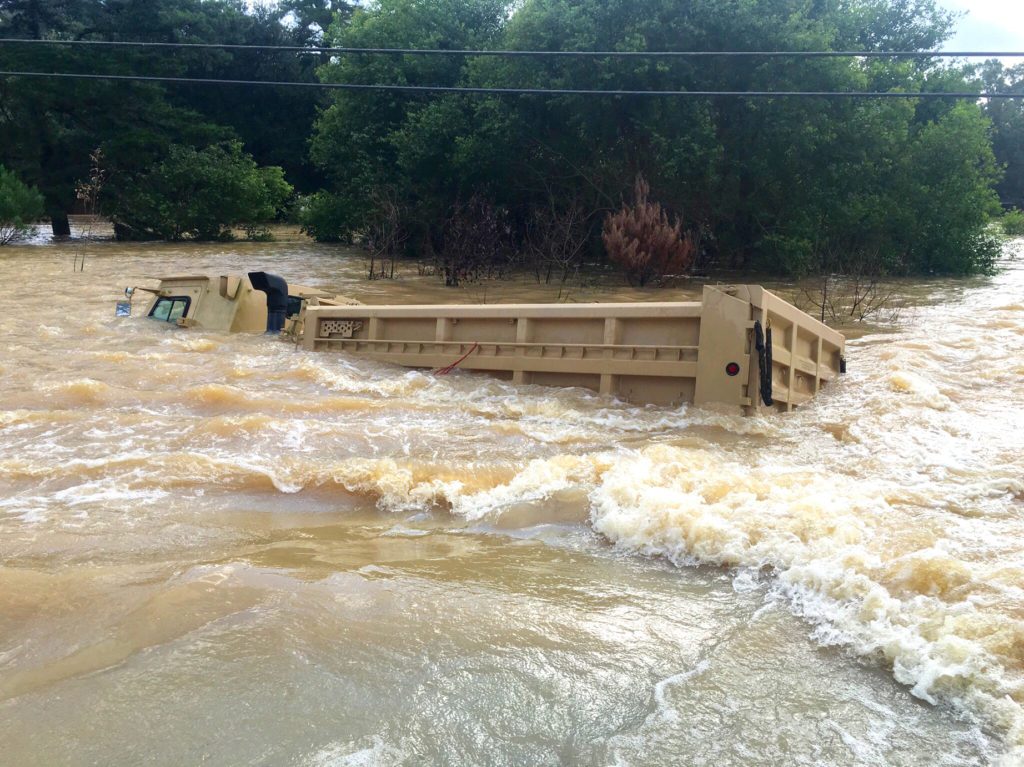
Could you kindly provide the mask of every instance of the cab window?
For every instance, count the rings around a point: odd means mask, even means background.
[[[168,322],[175,322],[186,315],[191,301],[190,297],[176,296],[170,297],[160,297],[154,305],[149,314],[150,318]]]

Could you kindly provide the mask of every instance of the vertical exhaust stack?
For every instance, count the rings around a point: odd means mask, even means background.
[[[266,333],[280,333],[284,327],[288,308],[288,286],[286,281],[279,276],[263,272],[250,272],[248,276],[253,288],[266,293],[267,316]]]

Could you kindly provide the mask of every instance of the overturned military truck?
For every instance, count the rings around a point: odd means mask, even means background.
[[[276,332],[282,330],[309,350],[338,352],[396,365],[448,372],[456,368],[495,376],[514,384],[583,387],[636,404],[670,405],[719,403],[738,407],[748,415],[769,410],[790,410],[808,401],[845,370],[845,337],[759,286],[705,286],[701,302],[450,305],[365,305],[315,289],[287,284],[282,278],[259,271],[243,275],[161,277],[145,316],[184,327],[233,332]],[[131,288],[128,302],[120,302],[120,313],[130,313]]]

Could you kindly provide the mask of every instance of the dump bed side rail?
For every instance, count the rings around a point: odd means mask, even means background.
[[[775,341],[781,354],[773,366],[785,407],[801,402],[802,384],[790,395],[788,369],[794,358],[800,375],[806,370],[804,341],[813,320],[761,288],[743,286],[733,289],[706,288],[701,302],[585,304],[404,305],[312,306],[305,310],[303,344],[307,349],[342,351],[378,361],[412,367],[441,369],[454,365],[464,370],[485,372],[514,383],[584,387],[640,404],[725,403],[756,412],[764,406],[757,397],[757,354],[753,350],[753,322],[771,320],[784,332]],[[789,327],[796,327],[797,357],[786,356],[785,331]],[[833,350],[838,335],[831,331],[825,349]],[[814,373],[831,373],[815,363]]]

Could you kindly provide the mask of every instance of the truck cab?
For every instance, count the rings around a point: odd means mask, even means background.
[[[354,302],[316,289],[298,285],[290,285],[280,276],[264,272],[213,276],[203,275],[175,275],[156,278],[158,288],[130,288],[126,290],[129,307],[126,313],[131,314],[131,301],[137,289],[154,295],[143,314],[152,321],[171,323],[179,327],[195,327],[212,331],[255,333],[277,333],[283,330],[293,332],[301,327],[301,318],[307,305],[343,306]]]

